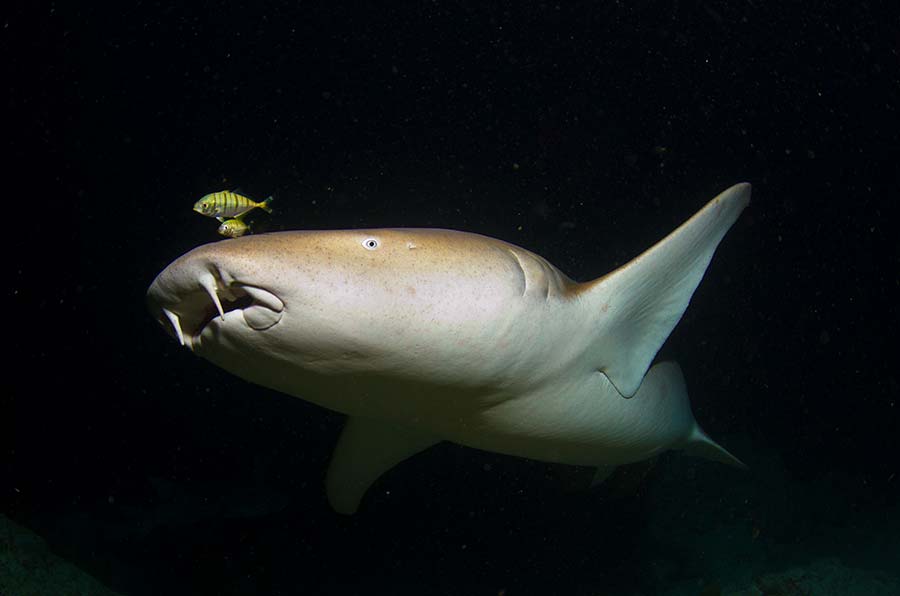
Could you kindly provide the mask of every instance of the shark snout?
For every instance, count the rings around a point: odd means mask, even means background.
[[[205,330],[222,331],[236,326],[257,331],[269,329],[281,320],[284,310],[284,302],[272,291],[259,285],[239,281],[233,271],[220,263],[203,258],[192,259],[190,253],[170,265],[159,274],[150,286],[147,294],[148,306],[153,315],[166,331],[183,345],[193,350],[199,347]]]

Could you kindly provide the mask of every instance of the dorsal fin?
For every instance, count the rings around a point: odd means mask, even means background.
[[[606,375],[624,397],[634,395],[658,350],[682,316],[720,241],[750,200],[750,184],[742,183],[729,188],[714,198],[697,213],[658,243],[620,268],[603,277],[580,285],[577,290],[586,308],[590,309],[596,339],[588,348],[590,362]]]

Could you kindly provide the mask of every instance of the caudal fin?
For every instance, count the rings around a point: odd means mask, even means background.
[[[743,469],[748,469],[745,464],[708,436],[698,424],[691,411],[685,379],[679,364],[669,361],[663,361],[656,364],[649,370],[637,393],[636,400],[655,397],[659,405],[645,412],[642,422],[647,423],[658,429],[668,429],[675,434],[670,436],[674,441],[666,443],[673,449],[681,450],[688,454]]]
[[[271,195],[268,197],[258,205],[259,207],[268,213],[272,213],[272,209],[271,204],[274,200],[274,196]]]
[[[696,423],[691,434],[684,442],[682,449],[687,454],[722,463],[745,470],[749,468],[739,459],[709,437]]]
[[[580,285],[579,294],[592,319],[596,341],[589,349],[589,357],[596,368],[605,374],[623,396],[630,397],[634,395],[657,352],[683,314],[719,243],[750,200],[750,184],[744,183],[732,186],[713,199],[697,213],[658,243],[620,268],[602,278]]]

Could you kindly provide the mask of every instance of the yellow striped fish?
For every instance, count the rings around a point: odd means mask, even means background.
[[[236,238],[242,236],[248,232],[250,228],[240,217],[225,220],[218,228],[218,233],[223,236],[231,238]]]
[[[270,202],[274,199],[270,196],[262,202],[257,202],[235,191],[220,191],[205,195],[195,203],[193,210],[207,217],[214,217],[222,222],[229,218],[239,217],[256,208],[260,208],[271,214]]]

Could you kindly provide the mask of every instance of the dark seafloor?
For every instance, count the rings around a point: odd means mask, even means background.
[[[0,594],[241,594],[652,595],[900,593],[900,511],[898,507],[898,241],[896,207],[900,194],[900,10],[895,3],[648,2],[506,3],[481,2],[321,3],[279,1],[251,3],[11,3],[0,10],[0,53],[3,72],[5,368],[2,412]],[[754,199],[722,244],[683,319],[659,355],[682,363],[697,418],[708,432],[752,467],[745,473],[675,454],[662,456],[639,483],[622,479],[590,492],[569,492],[558,467],[443,444],[413,458],[378,480],[355,517],[338,516],[326,505],[322,480],[342,416],[240,381],[178,347],[146,312],[143,293],[159,270],[190,247],[217,240],[216,223],[190,211],[194,201],[206,192],[239,186],[252,197],[277,196],[270,230],[432,225],[489,234],[529,248],[581,281],[603,274],[649,247],[726,186],[752,181]],[[79,568],[57,578],[58,557]]]

